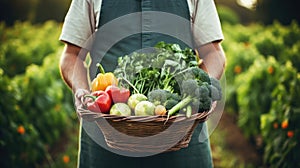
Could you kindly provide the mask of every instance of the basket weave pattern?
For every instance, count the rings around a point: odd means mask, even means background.
[[[186,118],[186,116],[182,114],[174,116],[167,118],[167,116],[121,116],[91,112],[91,111],[83,109],[78,110],[82,118],[89,121],[95,121],[102,132],[104,136],[106,142],[108,146],[114,149],[123,151],[136,152],[160,152],[164,148],[164,152],[175,151],[187,147],[190,141],[195,128],[199,123],[206,121],[216,106],[216,102],[214,102],[210,111],[193,114],[190,118]]]

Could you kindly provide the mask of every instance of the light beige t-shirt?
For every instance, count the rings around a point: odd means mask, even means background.
[[[65,41],[84,48],[89,48],[86,43],[88,40],[97,30],[99,22],[102,0],[72,0],[72,2],[68,12],[65,18],[64,23],[61,34],[59,39],[62,41]],[[187,0],[188,6],[189,6],[191,26],[195,45],[198,46],[209,43],[213,41],[220,40],[224,39],[219,18],[214,1],[212,0]]]

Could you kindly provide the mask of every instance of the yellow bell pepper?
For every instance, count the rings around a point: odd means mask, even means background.
[[[101,65],[102,64],[97,64],[100,70],[100,73],[92,80],[91,87],[92,91],[98,91],[100,90],[105,91],[106,87],[110,86],[111,85],[117,85],[118,83],[118,81],[114,74],[111,72],[106,73]]]

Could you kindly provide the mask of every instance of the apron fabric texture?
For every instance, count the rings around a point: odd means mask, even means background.
[[[154,24],[161,24],[159,23],[154,23],[142,12],[151,11],[155,11],[171,13],[184,18],[189,22],[189,12],[186,0],[103,0],[101,10],[99,26],[99,30],[106,25],[120,17],[134,13],[139,13],[139,17],[129,21],[131,23],[123,27],[113,27],[114,31],[118,31],[134,29],[140,29],[140,33],[136,33],[128,36],[120,40],[108,49],[107,52],[99,51],[99,48],[95,47],[92,49],[91,54],[92,58],[96,55],[103,54],[100,62],[106,71],[113,71],[117,63],[118,57],[128,55],[133,52],[142,49],[152,47],[160,41],[164,41],[168,43],[177,43],[182,47],[180,48],[191,47],[181,40],[168,35],[144,30],[148,29]],[[104,142],[104,139],[96,124],[94,124],[82,121],[81,129],[79,161],[78,167],[83,168],[113,168],[118,167],[127,168],[148,168],[159,167],[186,168],[208,168],[213,166],[212,162],[211,153],[206,124],[199,124],[194,131],[191,141],[188,147],[177,151],[158,154],[152,156],[140,157],[131,157],[119,155],[109,151],[97,144],[94,140],[98,142]],[[192,39],[190,29],[190,24],[186,24],[178,30],[173,26],[168,28],[173,30],[172,31],[186,34],[186,39],[190,40],[190,44],[192,44]],[[204,133],[207,139],[203,142],[199,142],[199,135]],[[104,43],[108,39],[97,38],[95,43]],[[89,131],[94,133],[91,134],[98,136],[98,138],[91,138]]]

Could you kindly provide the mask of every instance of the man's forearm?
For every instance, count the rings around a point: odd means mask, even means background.
[[[215,78],[220,79],[222,76],[224,72],[226,60],[225,54],[219,42],[215,42],[215,43],[208,44],[200,47],[197,50],[201,60],[202,58],[203,62],[199,67],[207,71],[209,75]]]
[[[87,77],[87,72],[83,62],[83,58],[86,56],[79,56],[79,54],[87,54],[85,53],[80,53],[80,49],[79,48],[75,48],[68,46],[66,46],[62,54],[62,55],[60,63],[60,67],[61,75],[63,79],[70,88],[75,92],[79,89],[84,89],[89,90],[88,82]]]

